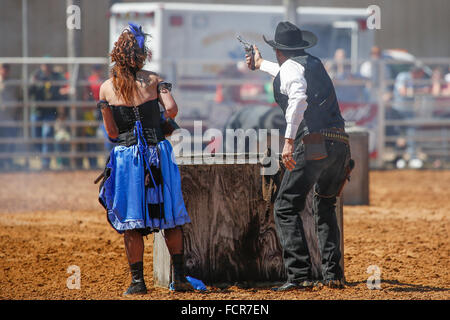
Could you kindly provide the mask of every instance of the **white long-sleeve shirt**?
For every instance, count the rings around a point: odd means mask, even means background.
[[[281,67],[276,63],[265,60],[261,63],[260,70],[268,73],[274,77],[280,72],[280,92],[288,97],[288,106],[285,113],[286,122],[287,126],[286,127],[285,138],[295,139],[298,128],[303,118],[307,105],[306,101],[307,97],[306,93],[307,85],[304,75],[305,68],[300,64],[290,59],[289,59],[283,63]]]

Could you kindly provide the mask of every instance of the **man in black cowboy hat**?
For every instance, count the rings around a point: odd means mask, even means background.
[[[263,60],[256,46],[254,57],[255,68],[267,72],[275,77],[273,84],[275,100],[284,112],[286,123],[285,139],[282,155],[282,161],[287,170],[284,175],[274,205],[275,224],[283,251],[283,258],[287,273],[287,282],[275,290],[280,291],[313,287],[316,280],[320,280],[329,287],[342,287],[344,282],[342,270],[340,266],[340,234],[335,213],[336,197],[340,191],[347,177],[347,171],[350,161],[350,152],[347,135],[344,130],[344,121],[340,112],[333,85],[320,60],[303,50],[316,45],[317,39],[313,33],[301,30],[290,22],[280,22],[277,27],[274,40],[267,40],[263,35],[264,41],[275,49],[278,64]],[[319,247],[322,258],[322,279],[317,279],[312,279],[311,263],[300,213],[304,209],[307,195],[314,187],[314,201],[313,208],[315,215],[318,233]],[[250,69],[251,59],[247,54],[246,60]]]

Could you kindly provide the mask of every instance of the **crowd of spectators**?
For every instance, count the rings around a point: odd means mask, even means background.
[[[16,127],[8,126],[7,123],[11,123],[13,121],[20,120],[22,116],[22,110],[13,105],[18,102],[20,98],[19,93],[19,87],[9,84],[11,68],[10,65],[4,64],[0,64],[0,138],[8,139],[18,137],[20,134],[20,128]],[[16,151],[16,144],[9,142],[4,143],[0,143],[0,170],[14,169],[14,163],[11,158],[6,155]]]
[[[382,82],[381,75],[384,74],[384,80],[394,80],[394,85],[387,85],[387,94],[384,98],[385,102],[393,98],[398,104],[400,100],[411,98],[421,95],[429,95],[435,97],[443,97],[450,96],[450,66],[437,66],[432,69],[416,61],[408,61],[401,65],[400,70],[397,64],[391,64],[386,60],[383,71],[381,63],[383,59],[387,60],[394,57],[384,56],[381,49],[377,47],[372,47],[370,54],[370,58],[354,69],[351,62],[344,49],[337,49],[333,58],[326,63],[325,67],[330,76],[336,83],[335,85],[339,101],[350,102],[374,102],[378,100],[378,94],[377,90]],[[345,83],[345,80],[364,80],[360,82],[357,81]],[[429,80],[425,81],[420,82],[420,80]]]
[[[9,155],[14,152],[21,151],[40,153],[40,168],[45,169],[50,168],[52,155],[56,153],[56,168],[98,168],[97,152],[110,150],[112,146],[106,137],[100,114],[95,106],[95,101],[99,100],[100,85],[107,77],[106,65],[83,66],[79,74],[75,92],[70,84],[71,76],[65,67],[52,64],[42,64],[31,72],[28,89],[29,101],[29,135],[32,140],[25,149],[13,139],[24,137],[23,123],[25,114],[22,106],[23,92],[17,75],[15,84],[11,77],[11,66],[6,64],[0,65],[0,141],[0,170],[13,169],[19,165]],[[386,119],[409,119],[421,116],[429,116],[450,117],[450,111],[450,96],[450,73],[449,66],[426,66],[414,61],[405,62],[400,69],[398,65],[382,64],[383,59],[389,59],[379,47],[373,47],[370,52],[370,59],[359,65],[353,64],[344,49],[337,49],[333,58],[325,63],[325,68],[335,83],[336,93],[341,105],[350,104],[377,104],[381,97],[386,104]],[[262,99],[266,105],[273,105],[273,99],[270,91],[271,83],[263,84],[249,81],[247,85],[238,84],[228,81],[227,85],[219,85],[216,90],[215,103],[228,111],[224,106],[253,104],[254,97],[269,97]],[[250,79],[256,75],[238,64],[227,68],[219,76],[227,80]],[[416,148],[414,143],[415,127],[406,126],[401,133],[398,128],[388,128],[387,135],[403,133],[406,138],[408,152],[414,157]],[[98,120],[99,126],[90,124],[70,126],[72,120],[89,122]],[[70,103],[71,99],[90,103],[72,108]],[[69,151],[84,155],[72,159],[67,156]],[[428,108],[436,101],[441,102],[442,108]],[[102,138],[105,143],[89,142],[97,138]],[[383,80],[387,80],[382,91],[379,90]],[[75,138],[80,138],[81,143],[73,143]],[[225,114],[220,120],[226,119]],[[421,102],[419,109],[417,101]]]
[[[84,83],[76,85],[75,91],[70,84],[70,74],[64,67],[51,64],[41,64],[38,68],[32,71],[29,78],[28,95],[30,103],[29,116],[29,132],[30,142],[27,147],[20,150],[29,153],[40,153],[39,167],[44,170],[48,169],[52,166],[61,169],[70,168],[86,168],[95,169],[99,167],[97,155],[99,151],[106,151],[111,149],[110,143],[85,142],[72,144],[74,138],[96,139],[98,137],[104,138],[105,133],[104,127],[90,124],[71,126],[70,120],[85,121],[101,121],[101,115],[95,106],[95,102],[99,99],[100,84],[106,79],[106,68],[101,65],[95,65],[86,70],[86,76],[78,78]],[[13,140],[24,136],[23,123],[24,119],[23,106],[23,94],[20,83],[11,83],[10,74],[11,66],[4,64],[0,66],[0,167],[2,171],[22,168],[26,169],[29,163],[20,163],[8,154],[18,151],[19,144]],[[73,111],[70,103],[71,99],[91,102],[85,106],[76,106]],[[67,155],[69,151],[88,156],[74,157],[72,161]],[[56,155],[54,165],[51,161],[52,154]],[[7,141],[1,141],[6,138],[13,138]]]
[[[370,59],[355,68],[343,49],[336,50],[334,58],[325,65],[330,76],[335,83],[336,93],[342,109],[347,104],[378,104],[381,98],[385,105],[386,120],[403,120],[420,119],[436,117],[450,117],[450,73],[449,66],[427,66],[401,50],[400,54],[408,55],[408,59],[401,63],[389,63],[388,59],[395,59],[388,52],[384,53],[380,48],[374,46],[371,50]],[[403,126],[386,126],[386,135],[403,137],[393,144],[401,144],[408,159],[420,162],[416,140],[417,132],[417,125],[405,125]],[[378,89],[383,85],[382,91]],[[386,63],[381,63],[384,59]],[[363,80],[358,82],[353,80]]]

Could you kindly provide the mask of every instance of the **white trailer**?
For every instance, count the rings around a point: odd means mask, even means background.
[[[263,42],[262,34],[272,39],[277,23],[284,20],[284,6],[236,5],[151,2],[147,3],[117,3],[112,6],[110,12],[110,49],[129,21],[141,24],[145,32],[151,34],[147,44],[153,53],[152,60],[146,67],[156,72],[162,73],[170,80],[175,81],[173,62],[183,61],[183,70],[175,70],[179,74],[205,77],[218,71],[214,64],[220,61],[225,62],[243,60],[244,50],[235,38],[239,35],[258,46],[264,57],[275,60],[274,54],[270,47]],[[347,58],[356,59],[367,58],[374,41],[374,32],[365,27],[368,14],[365,8],[299,7],[297,11],[299,26],[315,33],[319,37],[318,45],[308,51],[321,58],[331,58],[337,48],[343,48],[347,53]]]

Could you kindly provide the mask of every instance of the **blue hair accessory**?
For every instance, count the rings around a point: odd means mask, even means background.
[[[144,49],[145,42],[145,38],[146,34],[142,31],[142,26],[139,26],[131,22],[128,22],[130,30],[133,34],[137,41],[139,46],[143,51]]]

